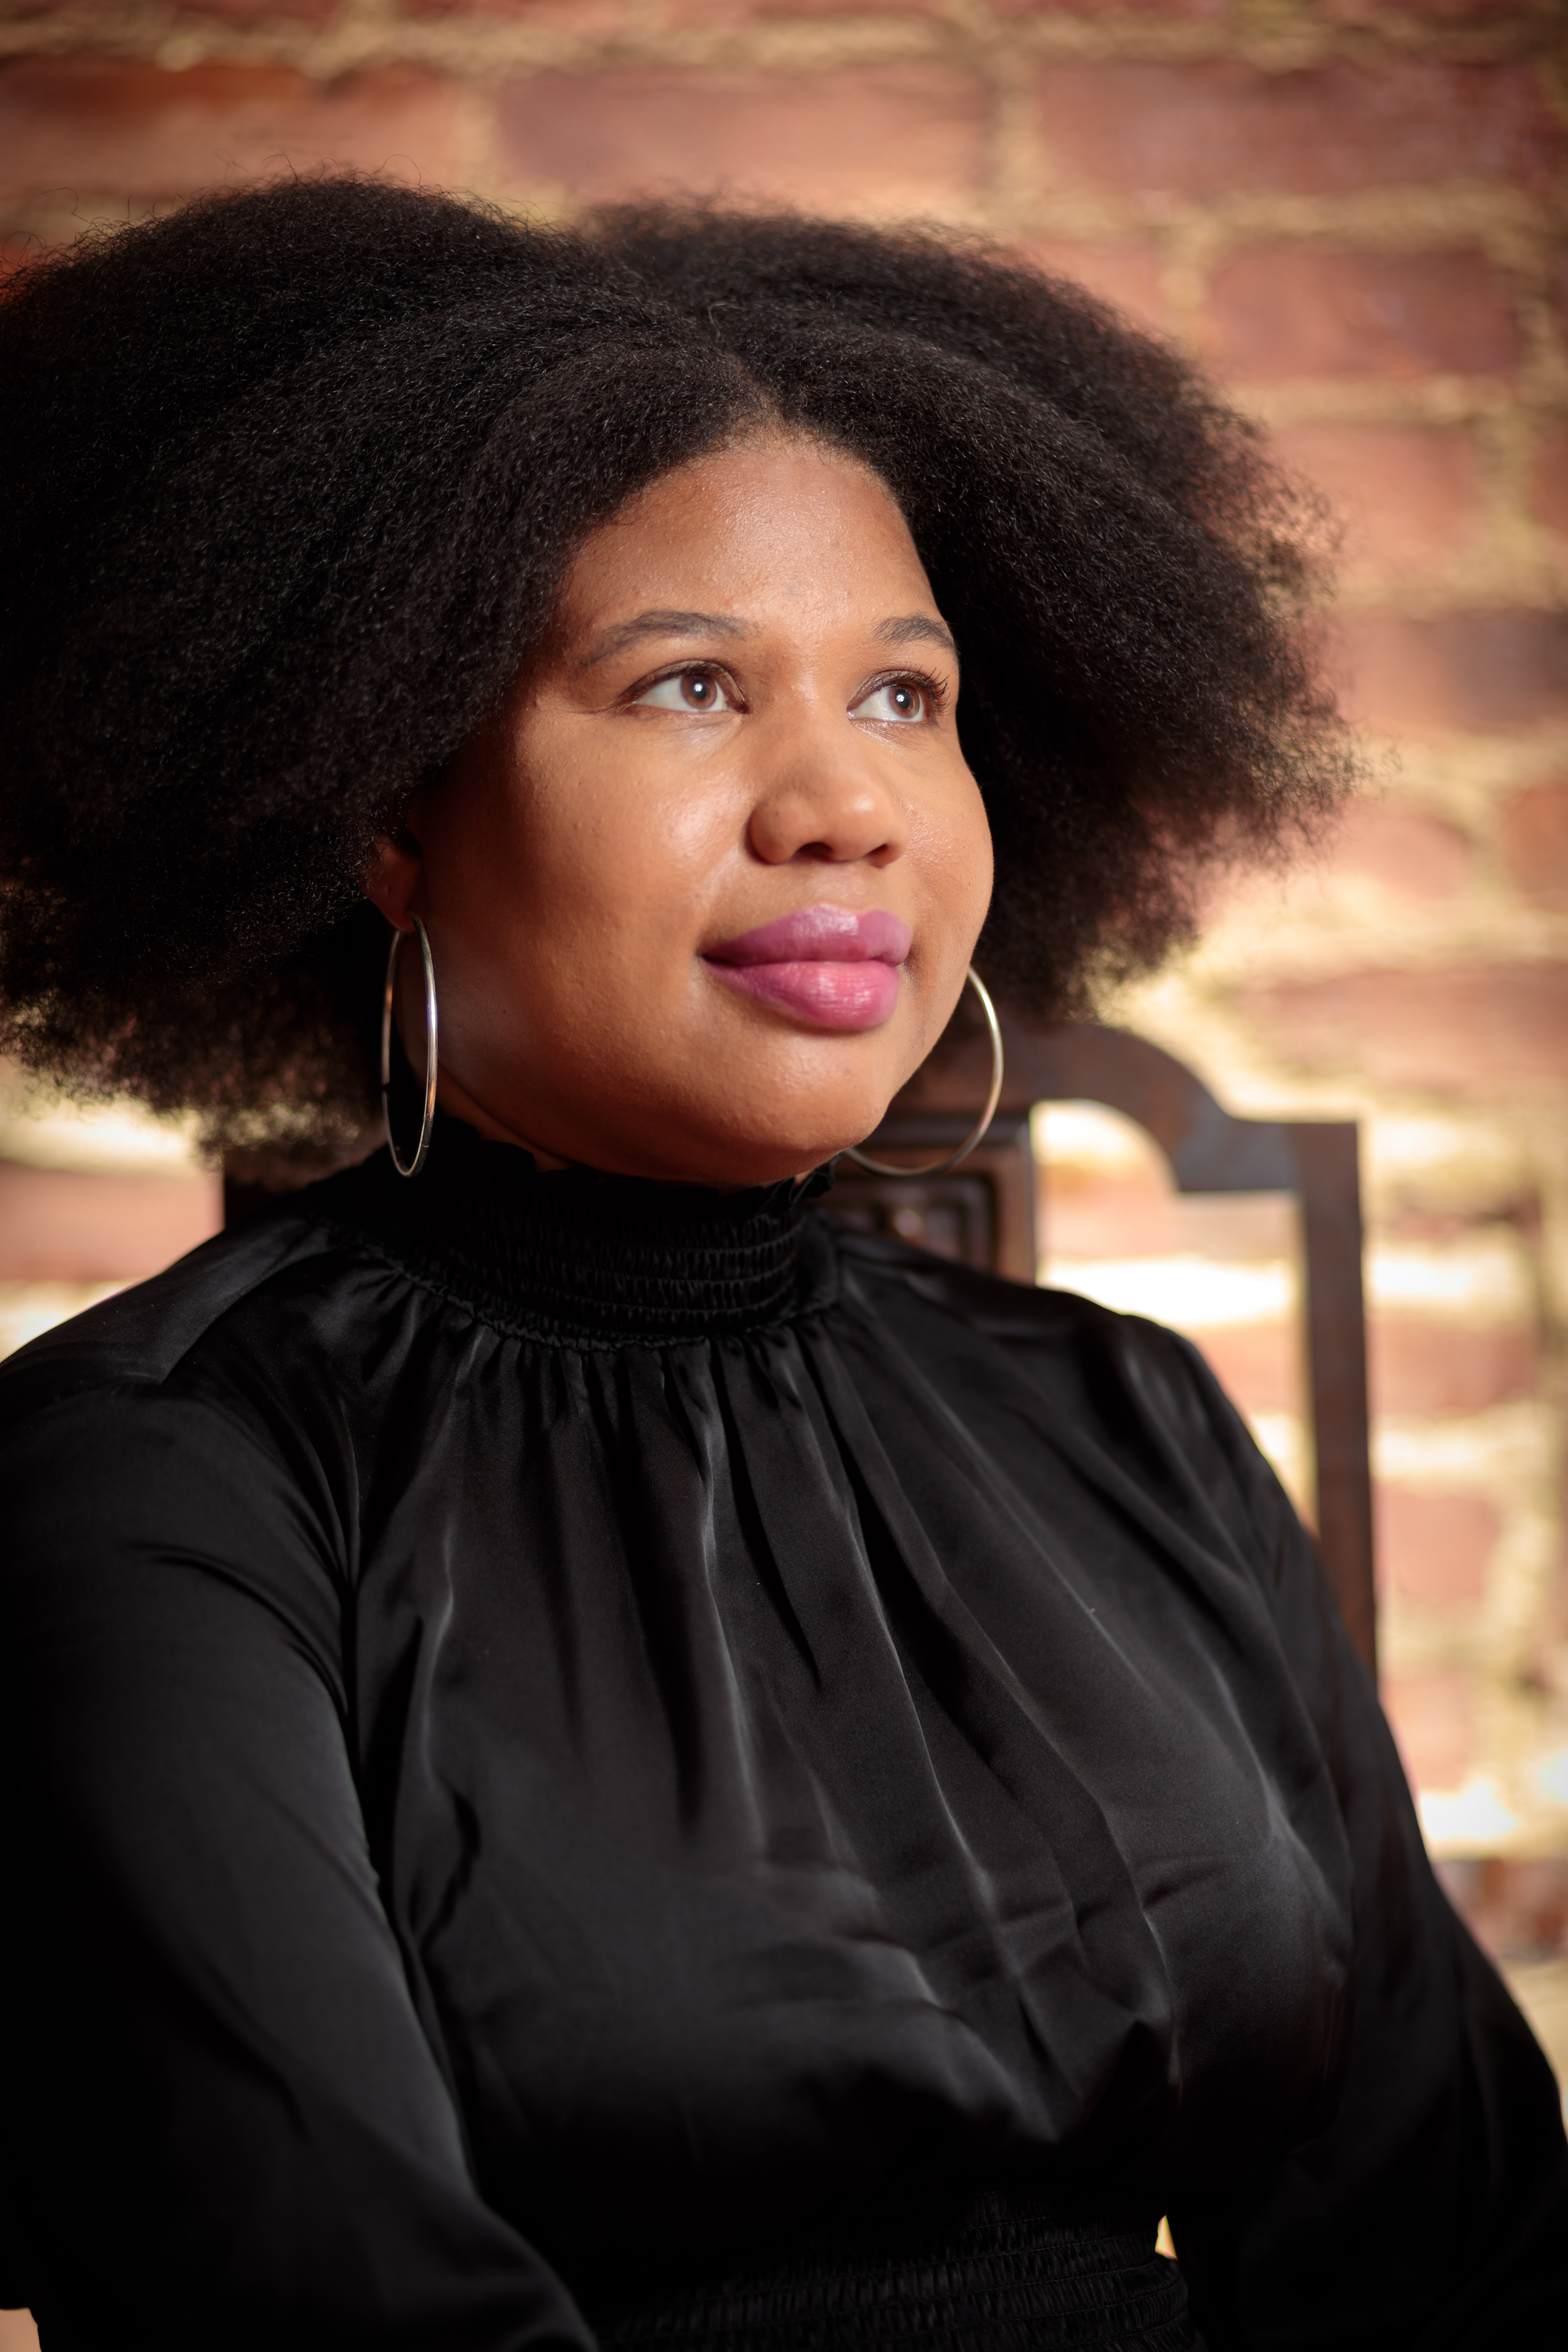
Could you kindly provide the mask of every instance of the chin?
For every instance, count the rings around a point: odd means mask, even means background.
[[[710,1126],[693,1118],[687,1127],[695,1152],[712,1164],[716,1173],[707,1181],[762,1182],[808,1172],[869,1137],[881,1123],[892,1097],[909,1075],[904,1057],[878,1054],[874,1067],[869,1056],[854,1071],[809,1072],[816,1083],[805,1083],[797,1062],[774,1075],[763,1066],[741,1099],[712,1105],[716,1115]]]
[[[603,1129],[597,1151],[586,1136],[566,1156],[626,1172],[644,1172],[666,1181],[752,1187],[805,1175],[868,1138],[879,1124],[902,1074],[899,1069],[879,1073],[873,1084],[857,1071],[856,1082],[803,1085],[798,1067],[772,1072],[753,1067],[748,1086],[726,1096],[672,1089],[645,1096],[624,1125]]]
[[[865,1124],[847,1130],[843,1125],[749,1136],[743,1139],[731,1134],[715,1141],[710,1149],[691,1155],[689,1181],[750,1186],[805,1176],[869,1135],[879,1121],[880,1112],[869,1116]]]

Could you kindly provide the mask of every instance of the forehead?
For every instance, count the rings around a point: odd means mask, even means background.
[[[563,590],[562,617],[568,628],[599,626],[620,607],[700,608],[744,613],[751,618],[880,618],[889,609],[937,611],[921,560],[897,503],[877,475],[850,457],[811,442],[780,439],[722,449],[659,478],[587,537],[574,558]]]

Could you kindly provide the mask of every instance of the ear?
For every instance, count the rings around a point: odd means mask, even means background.
[[[397,929],[408,934],[414,927],[410,906],[422,875],[422,859],[418,844],[405,828],[400,828],[397,836],[379,836],[363,877],[364,894]]]

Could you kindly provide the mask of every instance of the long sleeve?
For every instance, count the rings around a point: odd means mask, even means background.
[[[150,1390],[60,1402],[21,1422],[0,1449],[9,1553],[3,1581],[4,1865],[14,1922],[5,1938],[7,2014],[25,2021],[21,2080],[10,2080],[5,2135],[13,2210],[27,2268],[4,2263],[9,2294],[39,2310],[51,2352],[125,2352],[125,2347],[440,2347],[440,2352],[503,2352],[592,2341],[563,2285],[473,2189],[454,2101],[417,2014],[380,1900],[345,1740],[340,1614],[346,1603],[343,1537],[329,1505],[221,1408]]]
[[[1557,2341],[1568,2305],[1568,2160],[1558,2095],[1548,2066],[1498,1976],[1453,1911],[1431,1871],[1396,1751],[1368,1675],[1351,1648],[1308,1537],[1227,1402],[1194,1357],[1195,1385],[1182,1440],[1194,1480],[1239,1498],[1238,1541],[1260,1565],[1288,1662],[1318,1729],[1349,1839],[1354,1882],[1354,1938],[1342,2074],[1331,2113],[1275,2164],[1249,2162],[1231,2191],[1173,2209],[1172,2225],[1212,2352],[1464,2352]]]

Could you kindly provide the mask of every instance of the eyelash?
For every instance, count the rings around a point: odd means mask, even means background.
[[[926,698],[930,715],[938,717],[944,711],[949,698],[948,692],[942,682],[931,672],[904,668],[885,673],[873,677],[862,688],[858,702],[887,687],[908,684],[920,691]]]
[[[737,684],[730,671],[721,663],[689,660],[668,667],[639,681],[628,689],[622,700],[631,704],[655,688],[669,680],[697,676],[717,677],[738,709],[744,709],[745,704]]]
[[[903,668],[877,675],[864,684],[854,707],[885,687],[902,684],[914,686],[926,698],[931,715],[941,716],[949,702],[948,688],[934,674],[922,670]],[[725,691],[742,711],[746,707],[733,677],[721,663],[688,662],[678,664],[637,682],[623,698],[630,704],[653,688],[671,679],[693,676],[714,676],[721,680]]]

